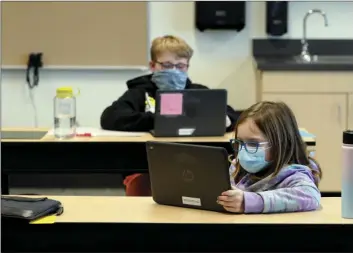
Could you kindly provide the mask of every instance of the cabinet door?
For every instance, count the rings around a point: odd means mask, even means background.
[[[348,98],[346,94],[294,94],[264,93],[261,100],[282,101],[289,105],[295,114],[299,127],[305,128],[316,136],[316,148],[315,157],[321,165],[323,176],[319,186],[322,192],[334,192],[341,191],[341,156],[342,134],[343,130],[347,127],[347,116]]]
[[[348,128],[351,130],[353,130],[353,93],[350,93],[349,96],[349,100],[348,98],[349,103],[348,112]]]

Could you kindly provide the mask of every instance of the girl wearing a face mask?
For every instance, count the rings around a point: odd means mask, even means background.
[[[230,212],[239,213],[264,213],[287,212],[309,211],[317,209],[320,205],[320,192],[318,188],[318,184],[321,177],[321,169],[317,162],[307,156],[306,146],[301,137],[294,114],[286,104],[279,102],[261,102],[252,106],[241,114],[236,126],[234,144],[235,156],[230,169],[233,189],[222,193],[218,197],[217,202]]]

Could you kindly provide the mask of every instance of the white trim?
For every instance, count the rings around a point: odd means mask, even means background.
[[[56,65],[48,65],[40,69],[47,70],[97,70],[128,70],[147,71],[149,68],[146,66],[76,66]],[[27,66],[23,65],[2,65],[1,68],[3,70],[23,70],[27,68]]]

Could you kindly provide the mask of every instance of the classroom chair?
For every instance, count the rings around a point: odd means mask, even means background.
[[[150,196],[152,195],[151,190],[150,179],[149,174],[145,173],[143,174],[139,173],[135,173],[137,174],[130,175],[125,178],[123,182],[126,188],[126,196]]]

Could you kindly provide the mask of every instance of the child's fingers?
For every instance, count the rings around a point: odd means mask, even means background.
[[[220,201],[220,200],[216,202],[226,208],[230,208],[234,207],[232,202]]]
[[[235,200],[236,200],[236,196],[220,196],[219,195],[218,200],[227,202],[231,202]]]
[[[242,191],[237,188],[234,188],[234,189],[223,192],[222,193],[223,196],[233,196],[238,194],[242,192]]]

